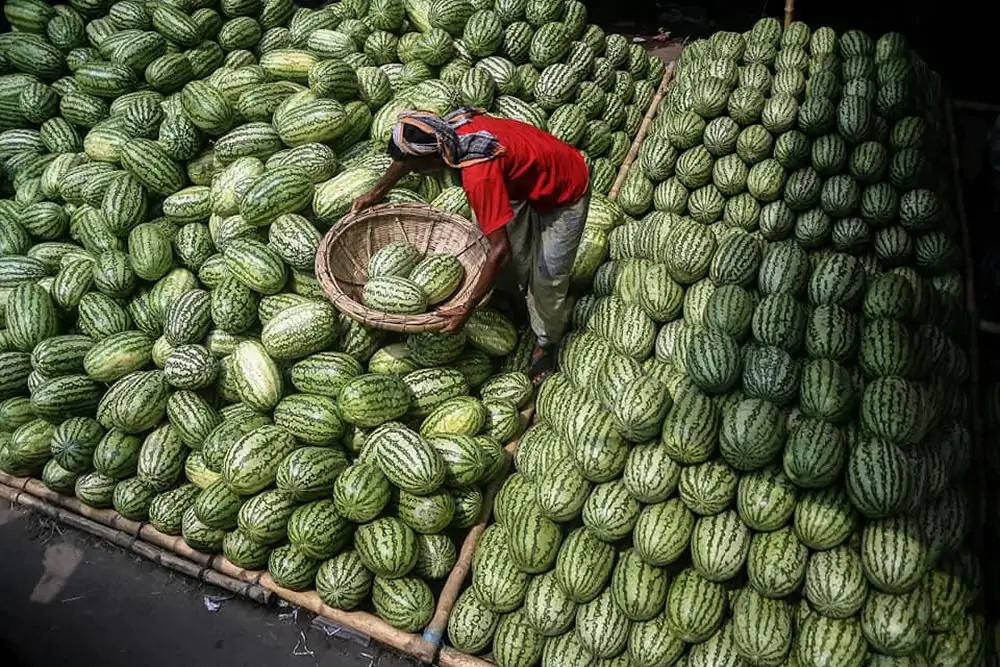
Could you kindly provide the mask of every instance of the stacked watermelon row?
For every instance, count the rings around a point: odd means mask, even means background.
[[[471,581],[449,620],[449,641],[462,651],[491,653],[499,666],[624,664],[640,666],[797,665],[802,667],[884,665],[982,665],[985,651],[985,621],[975,610],[984,567],[967,541],[978,522],[967,479],[972,459],[965,319],[939,82],[897,33],[878,38],[762,19],[744,34],[721,32],[686,47],[668,95],[608,218],[610,252],[574,310],[574,331],[561,348],[560,371],[539,388],[536,422],[520,439],[515,473],[505,482],[474,560]]]
[[[218,365],[200,344],[187,344],[170,353],[160,370],[150,370],[152,339],[134,330],[95,341],[83,335],[54,336],[36,345],[30,356],[34,374],[44,373],[59,358],[56,379],[111,383],[98,402],[96,418],[41,410],[45,389],[2,401],[0,410],[6,435],[3,464],[8,473],[23,475],[39,474],[49,489],[73,495],[94,508],[113,508],[126,518],[149,522],[164,534],[181,535],[191,547],[206,552],[222,551],[237,567],[268,569],[277,583],[293,590],[316,589],[327,604],[348,610],[372,598],[376,611],[398,628],[416,632],[428,622],[435,606],[428,582],[443,579],[453,567],[457,551],[455,540],[481,517],[484,486],[506,471],[507,457],[501,446],[520,432],[520,408],[531,398],[532,386],[523,372],[496,372],[494,358],[513,351],[518,338],[501,314],[484,308],[476,313],[471,330],[443,340],[431,334],[380,348],[352,349],[349,340],[312,354],[284,347],[282,370],[275,361],[274,339],[267,333],[238,345],[226,359],[232,361],[230,403],[217,410],[209,401],[213,394],[179,381],[171,370],[178,357]],[[275,312],[299,333],[313,323],[300,317],[304,306],[334,316],[326,302],[309,300]],[[293,385],[281,392],[283,370]],[[19,309],[7,312],[16,322],[24,321]],[[83,374],[69,374],[74,362]]]
[[[334,223],[376,183],[390,161],[383,149],[399,110],[417,108],[443,113],[468,103],[542,127],[580,148],[590,166],[593,191],[606,194],[662,78],[663,63],[626,39],[587,24],[585,5],[574,0],[508,0],[504,2],[359,0],[313,10],[295,7],[290,0],[220,3],[187,0],[172,2],[80,2],[54,8],[38,0],[15,0],[4,8],[17,32],[5,35],[0,51],[6,73],[0,85],[0,130],[12,128],[0,154],[24,156],[10,166],[22,200],[62,198],[57,182],[72,171],[69,202],[100,208],[112,228],[132,227],[159,197],[173,197],[166,213],[181,223],[202,220],[207,212],[230,221],[222,231],[226,239],[241,238],[283,213],[303,213],[322,226]],[[463,197],[438,180],[412,175],[387,194],[388,201],[428,202],[454,212],[469,212]],[[589,226],[578,274],[592,271],[607,248],[605,228]],[[106,211],[102,203],[117,167],[132,176],[115,195],[137,202],[128,210]],[[186,255],[197,265],[212,253],[202,237],[184,238]],[[308,270],[307,247],[287,249]],[[262,288],[278,289],[279,275],[264,275]]]
[[[471,102],[538,122],[579,119],[575,103],[557,107],[525,101],[557,84],[590,104],[577,138],[605,189],[651,97],[663,64],[586,23],[582,4],[552,0],[506,3],[404,3],[400,0],[354,0],[321,9],[299,9],[289,0],[73,0],[58,6],[36,0],[11,0],[2,7],[15,32],[0,35],[0,259],[0,470],[40,477],[49,488],[184,538],[195,550],[220,551],[242,568],[268,568],[277,582],[294,590],[315,587],[331,607],[371,606],[397,627],[418,631],[434,609],[430,583],[448,574],[461,533],[479,516],[485,486],[505,468],[502,445],[519,433],[519,411],[532,396],[526,373],[534,340],[497,310],[479,309],[461,333],[393,338],[341,316],[324,299],[312,270],[320,237],[386,170],[385,131],[400,104],[443,111]],[[470,217],[466,195],[446,177],[408,176],[388,195],[392,201],[420,201]],[[455,267],[446,259],[427,273],[427,300],[453,280]],[[482,31],[498,21],[510,36],[487,50]],[[516,52],[534,44],[535,66]],[[569,61],[574,75],[557,77]]]
[[[585,5],[575,0],[500,0],[496,2],[472,2],[465,0],[407,0],[408,15],[418,32],[404,35],[393,45],[403,66],[385,70],[394,87],[394,95],[381,112],[375,114],[372,136],[386,141],[397,110],[416,106],[440,113],[451,106],[449,86],[455,89],[460,103],[489,109],[498,114],[531,123],[582,149],[590,165],[595,192],[608,192],[664,73],[664,63],[621,35],[606,35],[600,27],[588,24]],[[427,79],[424,73],[440,66],[440,85],[421,84],[409,92],[397,90],[396,80]],[[365,44],[366,54],[376,37],[370,36]],[[391,50],[380,57],[391,58]],[[377,38],[380,44],[393,41]]]

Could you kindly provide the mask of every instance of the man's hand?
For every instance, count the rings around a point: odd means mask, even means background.
[[[369,192],[353,202],[351,209],[351,213],[356,214],[378,203],[379,197],[373,192]]]
[[[351,208],[351,213],[356,214],[378,203],[382,200],[387,192],[402,178],[412,171],[412,164],[394,159],[389,167],[372,189],[366,194],[354,201]]]
[[[437,309],[436,314],[449,320],[440,332],[444,333],[453,332],[461,328],[469,319],[473,311],[473,307],[471,303],[466,303],[444,309]]]

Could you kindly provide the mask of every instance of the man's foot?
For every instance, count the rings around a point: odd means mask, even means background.
[[[531,366],[529,370],[529,374],[535,387],[539,386],[550,376],[556,371],[557,365],[557,354],[555,346],[551,346],[545,348],[537,347],[533,354]]]

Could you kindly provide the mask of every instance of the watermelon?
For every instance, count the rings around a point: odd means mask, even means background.
[[[354,544],[359,556],[366,567],[378,577],[393,579],[404,577],[414,567],[417,556],[417,543],[415,533],[398,519],[386,517],[361,526],[355,531]]]

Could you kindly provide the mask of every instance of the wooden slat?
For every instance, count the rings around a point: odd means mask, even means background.
[[[139,535],[119,527],[98,521],[52,503],[26,489],[21,490],[0,482],[0,497],[29,509],[46,515],[60,522],[106,541],[147,559],[159,565],[262,604],[269,604],[272,593],[254,583],[242,581],[213,570],[198,562],[143,540]]]
[[[668,64],[663,77],[635,138],[620,168],[615,181],[608,194],[609,199],[617,199],[618,193],[624,182],[631,167],[646,136],[671,80],[676,66],[676,60]]]

